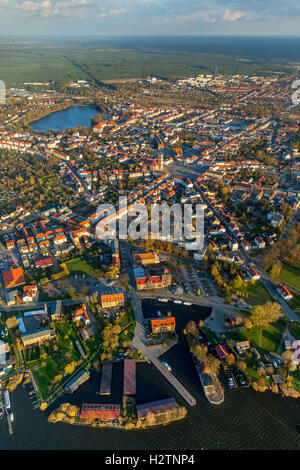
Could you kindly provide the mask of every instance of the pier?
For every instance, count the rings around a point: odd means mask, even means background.
[[[101,378],[100,391],[100,395],[110,395],[111,391],[111,387],[112,373],[113,363],[110,361],[108,361],[103,363],[102,370]]]
[[[8,426],[9,434],[12,435],[13,433],[12,423],[8,412],[7,411],[6,409],[6,415]]]
[[[13,431],[12,422],[10,418],[10,414],[9,414],[8,410],[10,407],[10,403],[9,394],[7,399],[7,396],[6,399],[4,398],[5,390],[1,387],[0,391],[1,395],[1,398],[3,402],[3,414],[4,412],[7,420],[7,421],[9,433],[11,436],[13,433]]]
[[[153,357],[154,358],[150,358],[151,363],[152,363],[165,378],[182,397],[189,404],[187,405],[193,406],[196,404],[196,400],[169,370],[157,359]]]

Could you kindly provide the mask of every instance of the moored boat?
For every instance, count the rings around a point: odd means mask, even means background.
[[[224,402],[224,392],[222,388],[216,375],[211,373],[205,366],[201,372],[200,365],[196,359],[195,361],[195,365],[205,396],[210,403],[215,405],[219,405]]]
[[[10,396],[8,390],[5,390],[4,395],[4,404],[7,409],[9,409],[11,405],[10,402]]]

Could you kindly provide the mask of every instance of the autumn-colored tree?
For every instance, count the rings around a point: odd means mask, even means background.
[[[191,334],[195,336],[199,333],[198,332],[197,326],[195,322],[191,320],[191,321],[188,322],[186,326],[186,330],[188,334]]]
[[[236,362],[236,367],[242,372],[244,372],[245,371],[247,366],[246,362],[240,360]]]
[[[233,353],[231,353],[227,355],[225,360],[228,365],[233,365],[235,362],[235,357]]]
[[[14,316],[10,317],[6,320],[6,326],[8,329],[12,329],[19,325],[19,323],[16,317]]]
[[[282,314],[282,309],[280,305],[276,302],[267,301],[264,305],[258,305],[254,306],[251,312],[250,317],[250,321],[256,326],[260,328],[259,345],[261,345],[261,337],[263,328],[267,328],[271,323],[278,321]]]

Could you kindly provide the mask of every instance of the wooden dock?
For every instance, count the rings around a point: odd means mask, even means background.
[[[103,363],[102,370],[101,378],[100,391],[100,395],[110,395],[111,391],[112,372],[113,364],[111,361],[107,361]]]
[[[196,404],[196,400],[169,370],[157,359],[155,358],[151,358],[150,360],[151,362],[173,387],[184,399],[188,404],[188,405],[193,406]]]
[[[13,434],[12,421],[11,423],[10,417],[7,411],[6,414],[7,420],[9,432],[10,436],[11,435]]]

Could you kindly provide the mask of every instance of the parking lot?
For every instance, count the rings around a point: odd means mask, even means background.
[[[191,294],[205,296],[216,296],[218,295],[213,283],[206,272],[201,271],[193,266],[188,266],[181,265],[177,270],[177,278],[179,282],[183,285],[187,294]]]

